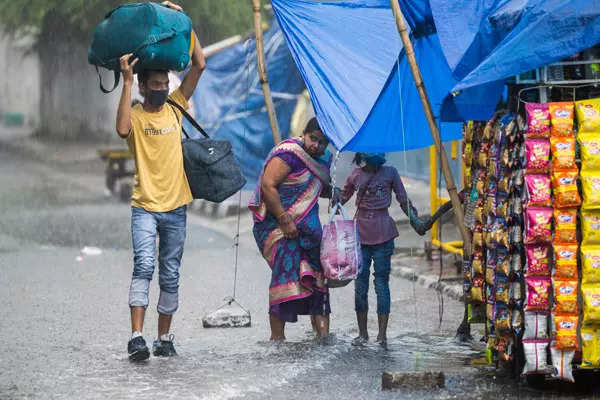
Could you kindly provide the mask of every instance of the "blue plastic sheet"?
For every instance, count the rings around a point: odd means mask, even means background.
[[[207,66],[193,95],[193,103],[196,119],[213,138],[230,140],[233,145],[233,151],[241,166],[248,183],[247,188],[254,187],[266,156],[273,146],[273,140],[256,66],[256,44],[253,38],[214,55],[207,60]],[[283,138],[288,138],[291,117],[297,102],[298,95],[304,90],[305,86],[278,26],[275,22],[272,27],[264,34],[265,54],[271,90],[281,133]],[[186,129],[189,133],[195,131],[187,123]]]

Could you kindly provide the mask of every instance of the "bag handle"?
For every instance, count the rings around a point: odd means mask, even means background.
[[[114,83],[113,87],[109,90],[107,89],[103,86],[102,77],[99,71],[98,65],[95,65],[96,71],[98,75],[99,79],[99,84],[100,88],[103,93],[107,94],[115,90],[117,87],[119,83],[120,79],[120,72],[115,70],[114,72],[113,70],[114,76]]]
[[[342,203],[337,202],[334,206],[330,215],[329,222],[330,224],[334,219],[335,215],[336,215],[338,210],[339,210],[344,220],[348,220],[347,215],[344,208],[341,204]]]
[[[181,106],[175,102],[170,99],[167,99],[167,103],[174,107],[178,109],[186,119],[190,122],[192,126],[198,130],[201,134],[207,138],[211,138],[210,137],[204,130],[186,110]],[[189,139],[189,135],[187,133],[183,128],[183,124],[182,123],[182,128],[183,132],[188,139]]]

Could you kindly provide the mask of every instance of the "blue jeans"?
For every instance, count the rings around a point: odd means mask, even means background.
[[[155,266],[156,241],[157,233],[159,238],[159,250],[158,255],[160,295],[157,308],[159,313],[171,315],[178,309],[179,271],[186,234],[186,213],[187,205],[168,212],[152,212],[136,207],[132,207],[131,227],[134,257],[134,266],[129,295],[129,305],[147,307],[149,302],[148,293]]]
[[[362,270],[355,282],[355,312],[368,312],[368,298],[369,280],[371,261],[374,265],[374,282],[377,299],[377,314],[390,314],[390,299],[389,282],[391,263],[391,258],[394,248],[394,239],[380,244],[372,245],[361,245],[361,249],[363,258]]]

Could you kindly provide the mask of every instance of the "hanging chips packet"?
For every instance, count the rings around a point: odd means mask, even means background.
[[[596,133],[578,133],[577,140],[579,142],[581,159],[581,167],[582,171],[600,170],[600,134]]]
[[[545,207],[528,207],[526,211],[525,226],[525,243],[529,244],[538,243],[550,242],[552,237],[551,232],[551,224],[553,209]]]
[[[554,243],[577,243],[577,208],[569,208],[567,209],[554,209],[554,226],[555,230],[554,235]]]
[[[574,102],[555,102],[553,103],[549,103],[549,109],[551,124],[552,125],[551,134],[554,137],[564,137],[573,136],[574,132],[573,128],[574,120]]]
[[[581,331],[582,359],[580,367],[584,369],[593,369],[600,368],[600,342],[599,333],[594,327],[588,327],[582,326]]]
[[[554,277],[561,279],[577,279],[578,276],[577,271],[577,260],[578,244],[553,243],[554,255]]]
[[[527,287],[527,292],[526,311],[533,311],[544,312],[550,310],[550,302],[551,282],[549,278],[539,277],[526,277],[525,280]]]
[[[582,209],[589,210],[600,209],[600,171],[581,171],[581,181],[583,196],[583,200]]]
[[[526,163],[525,167],[528,173],[543,173],[549,171],[550,161],[550,142],[548,139],[534,138],[529,138],[525,140],[526,156]]]
[[[578,280],[570,280],[554,279],[553,283],[554,293],[554,314],[563,314],[578,315],[578,301],[577,297],[578,289]]]
[[[553,315],[555,343],[554,347],[561,349],[577,349],[578,345],[577,336],[578,321],[579,317],[576,315]]]
[[[547,356],[548,340],[523,340],[523,345],[526,362],[523,370],[523,374],[533,374],[546,373],[548,368],[547,363]]]
[[[548,104],[527,103],[525,107],[527,115],[528,125],[526,136],[533,138],[548,138],[550,135],[550,116]]]
[[[554,208],[565,208],[578,207],[581,203],[581,199],[578,192],[577,183],[577,178],[579,173],[577,169],[572,170],[557,170],[552,173],[552,183],[554,199]]]
[[[577,168],[576,163],[575,137],[551,137],[550,141],[552,154],[552,167],[554,170],[561,169],[572,169]]]
[[[591,285],[586,284],[582,284],[581,293],[582,293],[583,313],[583,318],[582,322],[584,325],[599,324],[600,322],[600,285],[595,284]]]
[[[548,326],[549,314],[545,313],[525,312],[525,330],[523,334],[523,339],[548,339],[550,336]]]
[[[591,132],[600,131],[600,98],[577,101],[576,100],[575,105],[578,123],[578,133]]]
[[[530,244],[526,245],[525,244],[527,261],[527,265],[526,276],[550,276],[550,246],[547,244]]]
[[[583,245],[581,249],[582,280],[582,284],[596,284],[600,283],[600,246],[591,246]]]
[[[533,174],[525,175],[526,197],[527,207],[535,206],[546,207],[551,207],[551,181],[549,175]]]
[[[561,380],[569,382],[574,383],[575,381],[573,374],[572,362],[575,354],[575,350],[563,350],[559,348],[551,347],[551,353],[553,366],[553,370],[552,377],[557,378]]]
[[[600,211],[582,211],[581,214],[582,243],[582,245],[600,245]]]

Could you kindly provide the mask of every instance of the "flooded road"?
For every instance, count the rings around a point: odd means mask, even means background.
[[[127,360],[126,345],[130,335],[127,297],[132,267],[128,206],[104,195],[102,165],[48,165],[0,149],[0,205],[4,213],[0,221],[0,306],[3,311],[0,323],[0,399],[239,399],[259,399],[354,398],[358,399],[537,398],[580,398],[561,386],[538,392],[511,379],[507,373],[487,366],[472,366],[472,360],[482,358],[480,342],[465,345],[454,343],[454,332],[462,316],[462,304],[446,297],[440,326],[437,294],[408,281],[391,277],[392,310],[387,351],[375,344],[355,348],[350,342],[357,334],[353,305],[353,285],[332,290],[332,336],[327,344],[314,341],[307,317],[286,328],[287,344],[273,344],[266,340],[269,334],[267,311],[268,267],[255,248],[248,215],[242,216],[237,291],[237,300],[252,313],[252,327],[233,329],[203,329],[201,317],[220,306],[233,289],[235,217],[215,221],[188,213],[188,237],[183,259],[179,309],[172,328],[179,357],[168,359],[151,358],[147,363],[133,364]],[[381,392],[381,374],[385,371],[418,371],[440,370],[446,373],[446,388],[429,392],[413,391],[397,393]],[[144,335],[149,343],[156,337],[157,280],[153,281]],[[370,337],[376,337],[376,316],[370,313]],[[98,247],[102,253],[96,256],[81,251],[84,246]],[[370,305],[375,309],[374,293],[371,289]]]

